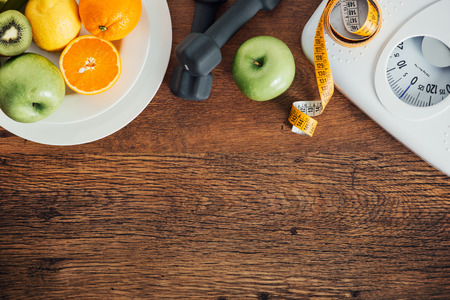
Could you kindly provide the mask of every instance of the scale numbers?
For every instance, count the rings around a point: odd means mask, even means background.
[[[392,91],[399,99],[408,104],[417,107],[430,107],[444,100],[450,93],[450,66],[442,67],[435,66],[428,61],[424,55],[422,49],[423,36],[417,36],[405,40],[397,45],[390,55],[387,63],[386,76],[389,85]]]

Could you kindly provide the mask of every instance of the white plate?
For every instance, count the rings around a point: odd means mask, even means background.
[[[172,36],[172,31],[170,15],[166,0],[143,0],[143,11],[137,27],[126,37],[120,41],[114,42],[120,53],[122,62],[122,73],[118,81],[112,88],[101,94],[88,96],[77,94],[66,87],[66,94],[63,104],[54,114],[39,122],[27,124],[13,121],[0,110],[0,126],[12,133],[25,139],[39,143],[53,145],[73,145],[86,143],[103,138],[121,129],[141,113],[150,102],[159,88],[166,72],[171,52]],[[58,67],[59,54],[50,54],[32,45],[28,51],[41,54],[48,58]],[[87,34],[84,27],[79,35]]]

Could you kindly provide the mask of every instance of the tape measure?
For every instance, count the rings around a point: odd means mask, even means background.
[[[313,117],[320,115],[324,110],[334,92],[334,82],[327,53],[325,38],[325,30],[338,43],[347,47],[357,47],[365,44],[377,34],[381,27],[381,15],[378,3],[374,0],[330,0],[327,4],[321,16],[316,30],[314,44],[314,62],[316,79],[321,100],[313,101],[298,101],[293,103],[288,121],[293,125],[292,131],[299,134],[312,136],[317,125],[317,121]],[[333,9],[339,5],[343,23],[347,32],[340,32],[331,24],[330,17]],[[367,7],[367,16],[363,22],[361,22],[360,9],[358,9],[362,1]]]

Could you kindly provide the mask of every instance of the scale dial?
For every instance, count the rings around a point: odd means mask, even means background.
[[[450,93],[450,63],[446,63],[447,55],[442,56],[442,50],[450,55],[450,51],[447,46],[438,40],[430,37],[417,36],[409,38],[398,44],[390,54],[387,64],[386,71],[386,77],[389,85],[392,91],[398,99],[412,106],[419,107],[430,107],[435,105],[444,100]]]

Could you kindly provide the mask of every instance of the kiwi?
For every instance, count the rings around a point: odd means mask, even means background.
[[[31,25],[27,18],[21,12],[14,10],[9,10],[0,14],[0,56],[15,56],[20,54],[26,51],[30,46],[32,39],[32,30]]]

